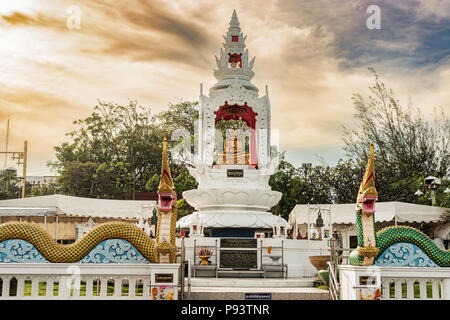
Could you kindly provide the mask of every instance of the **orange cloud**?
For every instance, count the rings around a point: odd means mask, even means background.
[[[264,2],[260,0],[216,2],[210,1],[133,1],[101,0],[28,1],[29,7],[13,6],[11,10],[0,12],[0,145],[3,145],[7,114],[12,114],[12,144],[20,148],[24,139],[29,139],[32,159],[42,159],[34,163],[36,167],[45,166],[45,160],[53,157],[52,147],[66,140],[73,120],[85,117],[90,113],[98,98],[119,103],[127,103],[129,97],[157,112],[165,109],[168,103],[179,99],[194,100],[198,98],[200,81],[204,84],[205,92],[216,82],[213,76],[214,56],[219,53],[232,11],[236,9],[251,57],[256,56],[254,83],[262,90],[268,83],[272,110],[272,128],[279,129],[282,148],[334,148],[343,146],[341,125],[352,125],[353,117],[352,93],[366,93],[372,76],[367,71],[367,64],[374,62],[372,55],[355,55],[371,45],[388,50],[413,50],[419,41],[406,33],[403,41],[395,42],[382,38],[372,39],[373,34],[358,34],[364,26],[364,2],[342,2],[337,6],[322,2],[290,0]],[[399,98],[404,102],[410,94],[425,111],[438,104],[449,111],[450,94],[447,88],[450,78],[448,61],[444,60],[426,67],[406,68],[397,60],[382,61],[383,56],[376,56],[375,67],[386,84],[400,94]],[[66,25],[67,8],[75,3],[81,8],[81,30],[69,30]],[[437,14],[430,9],[424,18]],[[446,21],[441,11],[438,19]],[[346,45],[350,41],[353,45],[352,49]],[[350,67],[348,62],[358,62]]]

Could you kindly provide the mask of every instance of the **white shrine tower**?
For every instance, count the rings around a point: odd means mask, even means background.
[[[220,58],[216,57],[217,69],[213,70],[217,82],[209,91],[209,96],[204,95],[201,86],[199,118],[196,136],[196,153],[193,166],[188,170],[198,182],[198,189],[183,192],[183,198],[197,210],[193,213],[180,219],[177,223],[177,228],[190,229],[190,236],[203,236],[204,230],[209,230],[212,237],[254,237],[255,232],[271,229],[278,236],[285,236],[289,225],[287,221],[268,211],[280,201],[282,193],[271,190],[268,182],[270,177],[277,169],[279,162],[279,151],[271,151],[271,110],[267,87],[264,96],[259,96],[259,90],[251,81],[254,75],[253,68],[255,57],[250,62],[245,43],[246,38],[241,31],[236,13],[234,10],[220,53]],[[219,130],[217,126],[230,121],[241,123],[237,130]],[[226,135],[221,134],[225,131]]]

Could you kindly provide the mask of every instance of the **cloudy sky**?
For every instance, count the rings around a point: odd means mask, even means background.
[[[450,1],[434,0],[363,1],[317,0],[176,1],[138,0],[0,0],[0,150],[4,150],[7,118],[10,114],[11,124],[9,150],[20,150],[26,138],[29,144],[29,175],[50,174],[44,163],[54,158],[53,146],[68,140],[65,134],[73,129],[72,121],[89,115],[98,99],[120,103],[133,99],[157,112],[166,109],[169,102],[198,99],[200,82],[207,89],[214,84],[213,70],[233,9],[236,9],[242,30],[247,37],[247,45],[251,57],[256,56],[254,83],[262,90],[268,84],[272,108],[272,127],[279,130],[281,148],[286,150],[288,159],[297,164],[304,162],[317,162],[317,155],[332,164],[343,155],[342,126],[353,126],[352,93],[366,94],[373,78],[366,67],[373,66],[387,86],[393,89],[400,101],[406,102],[410,96],[415,106],[420,107],[424,115],[430,114],[433,107],[441,107],[449,114],[450,107]],[[367,20],[373,13],[366,10],[371,4],[380,7],[381,29],[368,29]],[[80,29],[73,19],[80,11]]]

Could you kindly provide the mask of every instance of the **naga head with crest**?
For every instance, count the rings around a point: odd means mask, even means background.
[[[375,202],[378,198],[378,194],[375,187],[375,177],[374,154],[374,145],[372,142],[370,145],[370,153],[364,177],[360,185],[357,200],[357,210],[361,210],[363,214],[364,213],[371,214],[375,213]]]
[[[176,196],[175,189],[173,181],[170,170],[167,151],[167,139],[164,137],[163,146],[162,160],[161,177],[160,182],[158,188],[158,209],[165,212],[173,210],[175,206],[176,200]]]

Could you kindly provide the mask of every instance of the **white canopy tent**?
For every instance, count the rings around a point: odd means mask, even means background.
[[[402,222],[438,222],[441,215],[450,209],[440,207],[414,204],[401,202],[376,202],[375,222],[389,221]],[[329,204],[313,205],[316,207],[322,207],[330,210],[328,215],[328,212],[322,216],[325,224],[354,224],[356,221],[355,211],[357,206],[352,202],[351,204]],[[314,223],[317,217],[317,210],[310,210],[311,205],[305,205],[296,205],[289,216],[289,223],[292,225],[307,224]]]
[[[150,218],[156,205],[155,201],[112,200],[108,199],[99,199],[85,198],[62,195],[53,195],[25,198],[2,200],[0,202],[0,216],[32,216],[63,215],[81,217],[107,218],[126,219],[146,219]]]
[[[58,215],[58,211],[57,208],[41,207],[0,207],[0,217],[11,216],[21,217],[26,216],[43,216]]]
[[[141,221],[151,218],[153,211],[156,206],[156,201],[144,201],[97,199],[77,197],[56,194],[36,197],[2,200],[0,202],[0,215],[2,221],[17,218],[20,220],[23,218],[31,219],[51,234],[54,234],[55,239],[71,238],[76,237],[77,232],[76,230],[77,226],[85,224],[75,224],[67,217],[103,219],[133,219]],[[48,223],[49,217],[53,217],[51,224]],[[42,221],[39,217],[44,217]]]
[[[344,243],[344,247],[350,247],[350,237],[358,235],[355,227],[356,221],[356,206],[354,202],[349,204],[332,204],[296,205],[289,216],[289,223],[292,227],[294,236],[308,231],[308,235],[313,230],[317,230],[315,225],[320,210],[324,226],[319,232],[331,234],[335,229],[341,231]],[[441,215],[450,209],[440,207],[414,204],[401,202],[376,202],[375,222],[411,223],[435,223],[434,232],[436,237],[447,239],[450,224],[442,222]]]

